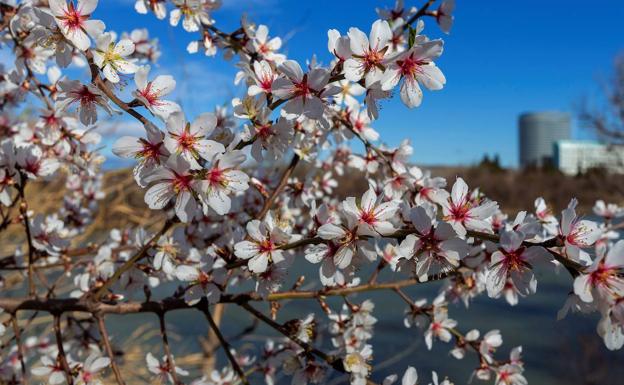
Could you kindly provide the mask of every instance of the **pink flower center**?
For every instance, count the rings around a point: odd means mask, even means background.
[[[193,179],[191,175],[183,175],[175,174],[175,176],[172,182],[173,188],[176,193],[178,193],[182,191],[186,191],[190,190],[191,183]]]
[[[422,72],[421,66],[429,63],[422,60],[418,60],[413,57],[413,55],[411,55],[403,60],[398,60],[397,63],[399,67],[399,70],[402,75],[406,77],[414,77],[418,73]]]
[[[524,271],[527,267],[527,262],[524,260],[523,255],[526,247],[522,246],[516,250],[509,252],[510,251],[501,250],[501,251],[505,257],[504,263],[510,271]]]
[[[179,147],[180,147],[184,150],[193,150],[195,145],[199,138],[192,135],[187,131],[185,131],[180,135],[178,136],[177,140]]]
[[[260,253],[269,253],[275,249],[275,245],[274,244],[270,239],[267,239],[259,243],[259,249]]]
[[[160,96],[158,90],[153,90],[152,87],[153,82],[149,82],[146,88],[143,90],[139,92],[141,96],[143,96],[147,101],[149,105],[153,106],[157,106],[162,104],[162,103],[159,99]]]
[[[95,103],[97,99],[97,95],[91,92],[87,86],[83,85],[80,89],[71,93],[73,96],[73,101],[79,101],[82,106],[89,105]]]
[[[373,225],[377,222],[377,218],[375,216],[373,211],[372,210],[370,211],[366,211],[361,213],[360,216],[360,221],[367,224],[372,225]]]
[[[68,28],[72,30],[81,29],[83,25],[83,22],[89,18],[89,15],[81,15],[75,8],[73,2],[68,3],[68,8],[65,12],[64,16],[60,17],[61,20],[63,20],[63,25]]]
[[[159,161],[161,153],[160,149],[163,143],[162,142],[156,143],[152,143],[142,138],[140,140],[143,147],[141,151],[137,154],[137,158],[142,158],[142,159]]]
[[[224,170],[223,170],[216,167],[208,171],[207,178],[206,178],[209,182],[211,186],[219,185],[223,185],[226,184],[226,179],[225,175]]]
[[[312,91],[309,86],[307,80],[307,75],[305,75],[300,83],[295,83],[294,86],[294,91],[295,95],[300,96],[305,98],[310,95]]]
[[[471,207],[469,203],[467,202],[462,204],[461,203],[456,205],[452,203],[450,209],[450,217],[456,221],[463,222],[468,219],[469,219],[469,212]]]

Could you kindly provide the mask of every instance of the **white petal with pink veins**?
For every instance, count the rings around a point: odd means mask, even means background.
[[[138,68],[135,74],[134,79],[136,87],[138,91],[143,91],[147,88],[148,84],[148,76],[150,71],[150,67],[149,65],[145,65]]]
[[[174,208],[177,216],[182,222],[186,223],[195,216],[195,214],[198,210],[197,203],[195,199],[190,192],[185,190],[178,194],[175,204]]]
[[[143,146],[139,140],[140,139],[133,136],[121,136],[113,145],[113,154],[120,156],[124,158],[132,158],[139,152],[143,149]]]
[[[320,226],[317,233],[323,239],[329,240],[342,238],[347,234],[343,228],[330,223]]]
[[[175,194],[174,193],[170,183],[166,182],[156,184],[149,189],[146,193],[144,198],[145,202],[149,207],[151,209],[163,209],[166,205]]]
[[[368,38],[365,33],[357,28],[350,28],[347,34],[350,40],[350,48],[354,55],[363,56],[369,51],[370,47]]]
[[[280,72],[281,72],[293,82],[301,82],[304,75],[299,63],[293,60],[285,60],[278,68]]]
[[[353,250],[349,247],[341,246],[332,259],[337,268],[343,269],[349,266],[351,262],[353,255]]]
[[[136,72],[138,68],[136,64],[129,60],[115,60],[114,63],[116,70],[121,73],[126,74],[132,74]]]
[[[49,0],[49,6],[51,11],[54,16],[64,16],[67,9],[67,4],[66,0]]]
[[[250,259],[248,263],[249,270],[255,273],[262,273],[266,271],[268,266],[268,256],[264,253],[259,255],[258,255]]]
[[[611,248],[607,254],[605,260],[606,265],[610,267],[624,267],[624,240],[621,240],[616,243]]]
[[[244,259],[248,259],[253,257],[258,254],[258,244],[248,241],[242,241],[235,244],[234,248],[235,254],[239,258]]]
[[[197,268],[192,266],[185,265],[181,265],[176,267],[175,274],[178,279],[184,281],[193,281],[195,280],[199,277],[199,273]]]
[[[76,8],[79,14],[84,15],[90,15],[96,9],[98,2],[98,0],[79,0]]]
[[[346,79],[350,81],[355,82],[359,81],[364,75],[364,67],[362,63],[359,59],[349,58],[344,63],[344,74]]]
[[[118,83],[120,80],[118,73],[115,70],[110,64],[104,65],[103,72],[106,79],[113,83]]]
[[[203,113],[195,119],[190,128],[190,132],[195,136],[206,136],[210,135],[216,126],[217,122],[216,116],[212,113]]]
[[[591,284],[591,276],[588,274],[582,274],[575,278],[573,286],[574,288],[574,293],[584,302],[589,303],[593,301],[592,290],[593,286]]]
[[[176,81],[172,76],[168,75],[158,75],[153,81],[151,86],[153,91],[156,92],[159,97],[161,97],[170,93],[175,89],[176,85]]]
[[[383,20],[376,20],[373,24],[371,29],[370,36],[370,41],[369,43],[371,48],[376,50],[380,50],[387,46],[388,42],[392,39],[393,35],[389,25],[387,21]]]
[[[259,242],[265,241],[266,235],[265,237],[266,230],[264,226],[261,221],[257,220],[253,220],[247,223],[246,228],[248,235],[253,239]]]

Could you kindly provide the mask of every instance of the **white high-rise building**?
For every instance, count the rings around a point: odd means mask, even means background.
[[[624,146],[611,146],[591,141],[569,140],[559,140],[554,145],[553,153],[554,166],[565,174],[572,175],[585,172],[590,169],[595,168],[602,168],[614,173],[624,173]]]

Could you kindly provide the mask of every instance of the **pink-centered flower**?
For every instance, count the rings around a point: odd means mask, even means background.
[[[494,252],[491,257],[491,261],[489,267],[490,270],[486,279],[486,286],[490,297],[498,297],[510,280],[520,293],[524,295],[535,293],[537,282],[532,272],[532,268],[530,261],[542,256],[547,260],[548,254],[544,248],[536,246],[526,247],[523,243],[525,237],[523,233],[516,231],[502,231],[500,238],[500,249]]]
[[[578,203],[577,199],[572,199],[567,208],[563,211],[559,233],[564,239],[566,255],[577,262],[592,263],[588,253],[584,249],[589,247],[595,243],[601,236],[602,232],[596,223],[592,221],[582,219],[578,217],[575,210]]]
[[[345,78],[354,82],[364,79],[367,87],[382,79],[389,53],[389,44],[393,35],[390,27],[387,21],[383,20],[377,20],[372,24],[370,35],[367,37],[365,33],[356,28],[350,28],[348,34],[352,56],[344,62],[344,70]]]
[[[616,299],[624,296],[624,279],[621,275],[624,271],[624,240],[620,240],[604,255],[599,256],[592,265],[582,272],[574,281],[574,292],[583,302],[592,302],[595,297],[607,302],[612,302]]]
[[[441,90],[446,82],[445,76],[433,61],[440,56],[443,50],[443,44],[442,40],[434,40],[414,45],[411,49],[403,53],[390,64],[382,82],[382,89],[387,91],[392,89],[403,79],[400,91],[401,99],[405,105],[411,108],[419,106],[422,101],[422,91],[419,84],[421,84],[430,90]]]
[[[364,235],[376,237],[391,233],[395,228],[389,220],[398,209],[398,205],[396,201],[380,202],[374,190],[370,188],[363,194],[359,206],[354,197],[347,198],[343,203],[343,210],[350,224],[356,224],[358,229],[357,234]]]
[[[191,123],[187,122],[183,112],[177,111],[169,115],[166,123],[168,132],[166,134],[164,142],[167,149],[172,153],[182,157],[190,166],[194,170],[198,170],[203,167],[197,162],[202,158],[206,160],[211,160],[214,155],[224,152],[225,148],[222,144],[206,138],[215,130],[217,122],[215,115],[211,113],[206,113],[202,114]]]
[[[272,93],[279,99],[286,100],[283,110],[288,118],[295,118],[299,116],[304,115],[311,119],[319,119],[322,117],[325,107],[324,103],[321,98],[333,95],[340,91],[337,87],[331,86],[326,88],[330,75],[328,70],[321,68],[314,68],[308,73],[304,74],[299,64],[296,61],[288,60],[277,68],[285,77],[276,78],[272,85]]]
[[[288,241],[289,236],[283,231],[279,227],[275,226],[271,217],[267,216],[264,221],[256,220],[249,221],[246,227],[249,240],[240,241],[234,246],[235,254],[238,258],[249,260],[248,264],[249,270],[255,273],[262,273],[266,271],[269,263],[278,263],[284,259],[283,251],[279,249],[280,245]]]
[[[205,207],[211,207],[218,215],[223,215],[229,212],[231,208],[231,200],[230,195],[245,191],[248,188],[249,176],[237,168],[245,161],[246,157],[242,151],[236,150],[224,154],[220,154],[215,157],[206,172],[201,182],[201,187],[200,198],[203,202]]]
[[[64,36],[74,44],[79,49],[83,51],[87,50],[91,44],[89,36],[96,37],[104,31],[105,27],[104,23],[99,20],[90,20],[91,15],[97,6],[99,0],[79,0],[76,5],[74,1],[58,0],[50,0],[49,5],[56,22]]]
[[[158,76],[153,80],[149,82],[148,77],[150,70],[150,66],[143,66],[138,69],[134,77],[136,89],[133,93],[136,98],[152,113],[165,121],[172,113],[182,110],[177,103],[163,99],[163,97],[171,93],[176,88],[176,82],[172,76],[168,75],[162,75]]]
[[[194,197],[200,189],[199,183],[190,172],[190,165],[182,157],[176,156],[172,156],[164,167],[160,167],[153,171],[146,179],[147,183],[156,182],[153,186],[148,189],[145,195],[145,201],[151,209],[162,209],[169,203],[172,198],[175,198],[175,213],[182,222],[187,222],[194,217],[199,210],[197,202]]]
[[[450,194],[444,190],[438,190],[433,197],[434,201],[442,207],[445,221],[449,222],[460,236],[465,236],[467,232],[466,229],[481,231],[489,231],[492,225],[486,220],[495,213],[498,207],[498,203],[491,201],[487,201],[481,204],[476,204],[470,199],[469,190],[467,185],[462,178],[457,178]]]

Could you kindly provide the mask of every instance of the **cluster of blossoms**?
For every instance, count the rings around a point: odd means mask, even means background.
[[[600,312],[598,332],[610,350],[624,346],[624,240],[619,240],[624,208],[598,201],[593,209],[600,222],[577,217],[575,199],[557,219],[541,197],[535,201],[535,213],[504,214],[496,203],[458,177],[450,183],[408,163],[413,150],[408,140],[395,147],[385,146],[371,123],[379,117],[379,104],[398,90],[402,102],[411,109],[423,103],[423,90],[442,90],[447,80],[435,62],[443,53],[443,42],[423,34],[428,16],[447,34],[452,27],[454,0],[428,1],[420,10],[397,1],[393,9],[380,9],[368,35],[358,28],[328,31],[329,65],[312,60],[303,66],[280,52],[282,39],[269,36],[269,28],[244,19],[233,33],[221,32],[212,16],[221,4],[216,0],[136,0],[136,11],[153,14],[194,35],[187,51],[238,60],[235,82],[245,86],[245,94],[232,100],[230,111],[223,107],[191,117],[169,96],[177,85],[172,75],[150,75],[150,64],[160,57],[158,42],[141,29],[118,35],[93,18],[98,0],[32,0],[17,4],[0,0],[2,43],[15,51],[15,66],[0,71],[0,232],[22,226],[26,241],[0,262],[0,268],[20,272],[20,279],[28,283],[28,298],[0,298],[1,318],[15,328],[0,352],[0,382],[18,383],[36,375],[50,384],[97,384],[109,365],[117,383],[123,384],[122,361],[112,348],[103,318],[108,313],[152,312],[159,316],[165,356],[160,360],[150,352],[144,357],[148,372],[160,381],[176,384],[192,373],[175,364],[167,337],[165,313],[179,308],[202,311],[230,363],[192,382],[197,385],[248,384],[248,376],[260,374],[269,385],[278,381],[278,372],[291,376],[293,384],[325,383],[335,371],[348,374],[352,384],[365,385],[375,379],[372,339],[376,320],[371,299],[352,303],[349,294],[391,288],[407,305],[405,327],[418,326],[430,350],[435,339],[452,344],[451,355],[460,360],[470,351],[478,356],[473,377],[500,385],[526,385],[520,347],[513,348],[507,360],[494,357],[503,340],[497,329],[483,335],[475,329],[463,334],[457,321],[449,317],[449,304],[461,301],[467,308],[479,294],[505,299],[511,306],[537,291],[536,266],[567,270],[575,280],[561,316],[569,311]],[[140,226],[117,229],[84,240],[104,194],[96,128],[110,114],[126,113],[144,126],[142,135],[118,137],[112,149],[116,155],[135,160],[133,175],[148,208],[167,214],[159,231]],[[212,314],[225,303],[233,303],[285,337],[268,341],[260,354],[245,355],[227,342]],[[64,176],[67,194],[56,212],[36,213],[29,205],[25,185],[51,183]],[[20,335],[19,310],[49,311],[55,320],[54,335],[24,340]],[[317,299],[327,319],[314,315],[278,324],[281,299]],[[433,301],[411,299],[401,287],[444,279],[441,291]],[[362,177],[369,185],[360,197],[339,197],[335,189],[345,177]],[[286,288],[293,265],[306,260],[316,272]],[[67,79],[60,69],[87,65],[91,79]],[[171,283],[179,288],[163,301],[152,300],[151,291]],[[70,282],[67,291],[41,277],[53,268],[63,272],[58,280]],[[333,351],[323,353],[318,323],[328,326]],[[377,277],[383,269],[400,278],[394,286],[380,285]],[[20,115],[24,104],[36,102],[42,111],[26,119]],[[401,377],[402,385],[416,385],[416,370],[410,366]],[[342,295],[346,304],[338,312],[324,299]],[[271,318],[256,309],[251,301],[271,303]],[[314,282],[320,282],[316,290],[302,290],[303,279]],[[452,384],[432,373],[432,384]],[[362,143],[364,152],[354,152],[351,142]],[[399,375],[390,375],[382,384],[394,384]],[[76,318],[73,311],[87,312],[92,317]],[[0,321],[0,334],[9,335]],[[251,291],[240,292],[251,281]],[[59,327],[63,315],[67,328]]]

